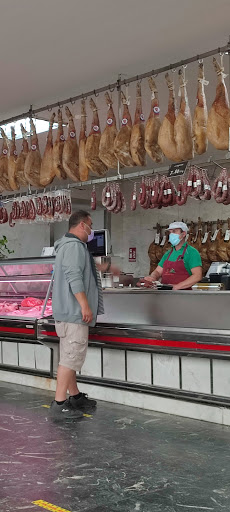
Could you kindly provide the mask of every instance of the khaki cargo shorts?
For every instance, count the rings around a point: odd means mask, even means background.
[[[56,331],[58,336],[60,339],[60,359],[59,364],[72,370],[76,371],[80,371],[84,363],[87,351],[88,345],[88,337],[89,327],[86,325],[70,323],[62,322],[55,322]]]

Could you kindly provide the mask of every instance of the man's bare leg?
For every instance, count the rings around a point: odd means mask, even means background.
[[[74,391],[77,391],[72,394],[77,394],[79,392],[77,387],[75,383],[75,389],[73,386],[74,379],[76,384],[76,373],[75,371],[61,365],[59,365],[57,373],[57,384],[56,391],[55,400],[59,402],[66,400],[67,390],[71,388],[71,394],[73,390]]]
[[[68,389],[69,391],[70,396],[74,396],[78,394],[79,394],[80,391],[79,391],[76,378],[76,372],[74,372],[74,373],[71,377],[71,378]]]

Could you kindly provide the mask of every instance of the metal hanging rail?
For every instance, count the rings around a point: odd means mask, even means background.
[[[210,57],[219,53],[223,53],[230,54],[230,36],[229,40],[226,45],[184,60],[179,61],[169,65],[156,69],[154,69],[148,72],[125,79],[121,80],[120,78],[115,82],[99,88],[78,95],[61,101],[57,102],[35,109],[33,109],[31,105],[28,111],[16,116],[10,118],[4,119],[0,121],[0,125],[7,124],[28,117],[35,116],[41,112],[48,111],[62,106],[70,103],[74,104],[77,100],[85,99],[90,96],[97,95],[103,92],[110,90],[115,89],[119,90],[122,85],[126,85],[139,80],[168,71],[172,70],[179,67],[184,66],[193,62]]]

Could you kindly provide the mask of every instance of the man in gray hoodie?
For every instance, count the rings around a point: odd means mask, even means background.
[[[52,305],[57,335],[60,339],[60,360],[57,375],[57,385],[55,399],[51,405],[50,412],[53,417],[81,417],[84,409],[96,406],[96,401],[89,399],[87,395],[79,391],[76,379],[76,371],[80,371],[85,360],[88,344],[88,336],[89,326],[95,326],[97,315],[103,313],[103,300],[100,279],[93,257],[89,252],[86,243],[93,238],[92,220],[88,212],[81,210],[72,214],[69,220],[69,231],[59,240],[55,244],[56,257],[55,264]],[[103,272],[109,271],[118,274],[119,270],[107,263],[96,266]],[[65,398],[68,390],[70,395],[69,399]]]

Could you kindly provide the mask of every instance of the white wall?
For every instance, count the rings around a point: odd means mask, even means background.
[[[49,246],[50,234],[50,229],[48,225],[44,224],[34,224],[36,223],[24,225],[25,224],[18,224],[13,228],[10,227],[8,223],[0,226],[0,239],[4,234],[8,240],[8,245],[9,249],[14,251],[14,253],[9,255],[9,257],[14,258],[20,258],[40,256],[44,246]]]

